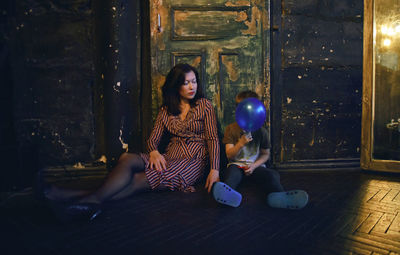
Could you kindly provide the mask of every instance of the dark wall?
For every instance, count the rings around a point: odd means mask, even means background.
[[[1,3],[1,50],[0,59],[2,91],[0,95],[1,110],[0,149],[3,165],[0,172],[0,188],[5,189],[30,184],[33,175],[40,166],[71,166],[78,163],[91,164],[103,155],[107,155],[108,163],[112,164],[128,146],[133,150],[140,150],[142,145],[140,123],[141,85],[141,5],[141,1],[118,1],[84,0],[62,1],[23,0],[19,1],[8,0]],[[130,141],[130,137],[137,138]]]
[[[275,27],[274,40],[275,53],[273,89],[273,120],[274,134],[279,137],[274,144],[275,149],[274,160],[282,165],[304,161],[320,161],[340,159],[344,160],[353,159],[357,165],[360,152],[362,80],[363,28],[363,1],[345,0],[336,1],[318,0],[298,1],[286,0],[284,1],[275,1],[273,21]]]
[[[19,146],[25,146],[35,148],[43,164],[73,163],[77,161],[86,161],[94,157],[93,108],[94,66],[93,13],[91,2],[87,0],[73,1],[67,4],[62,1],[33,1],[16,1],[10,9],[10,36],[8,44],[10,54],[15,95],[15,125]]]
[[[1,59],[2,71],[2,84],[5,84],[9,102],[6,111],[13,117],[1,121],[13,126],[15,137],[12,150],[8,150],[2,143],[1,147],[9,152],[14,152],[13,157],[5,158],[1,161],[8,165],[6,169],[2,168],[2,180],[9,186],[17,186],[29,181],[31,176],[41,164],[46,165],[53,165],[73,163],[92,159],[94,155],[95,144],[94,140],[93,105],[94,68],[93,13],[90,0],[73,1],[66,3],[62,1],[26,1],[2,1],[2,52],[5,57]],[[11,131],[2,130],[2,136],[12,137]]]
[[[0,82],[1,86],[0,101],[0,160],[1,164],[0,179],[0,187],[10,189],[14,187],[17,179],[20,172],[14,171],[13,173],[11,169],[15,169],[18,161],[18,148],[16,145],[16,138],[14,120],[14,99],[15,97],[13,89],[13,77],[11,74],[12,68],[10,58],[10,50],[7,41],[10,36],[7,28],[8,26],[8,19],[9,15],[7,11],[9,7],[7,2],[1,2],[0,11]]]
[[[149,74],[149,60],[148,1],[56,0],[9,0],[1,2],[0,53],[1,83],[0,104],[0,148],[2,164],[0,175],[2,187],[11,187],[28,183],[39,166],[72,165],[80,162],[89,164],[105,154],[111,166],[127,146],[133,151],[143,150],[145,140],[151,127],[151,114],[148,110],[151,98],[151,88]],[[282,139],[274,143],[274,152],[281,146],[284,152],[281,163],[304,159],[358,158],[360,141],[362,77],[362,1],[339,0],[334,2],[321,0],[295,1],[274,1],[273,17],[273,27],[277,24],[278,37],[273,36],[272,46],[275,52],[273,56],[273,133],[283,128]],[[293,151],[294,137],[299,138]],[[276,51],[280,57],[277,65]]]

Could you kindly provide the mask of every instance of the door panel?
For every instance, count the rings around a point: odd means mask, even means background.
[[[224,1],[220,0],[208,1],[178,0],[150,0],[151,57],[152,75],[152,104],[153,118],[155,117],[162,102],[161,89],[166,75],[172,66],[178,63],[186,62],[196,67],[200,74],[206,97],[212,101],[217,113],[219,123],[222,129],[228,124],[234,120],[234,113],[235,109],[234,98],[239,91],[246,89],[256,90],[263,98],[265,105],[269,107],[269,69],[266,61],[269,51],[266,43],[269,37],[267,32],[269,15],[266,1]]]
[[[209,8],[205,7],[201,8],[179,8],[174,8],[171,13],[172,17],[172,40],[206,40],[221,39],[234,36],[241,36],[241,30],[246,30],[246,25],[242,22],[235,22],[246,17],[249,8],[241,9],[237,8],[234,10],[224,9],[220,10],[216,10],[216,8]]]
[[[317,6],[312,2],[307,1],[279,0],[273,0],[271,9],[273,30],[272,37],[272,95],[272,129],[273,161],[275,166],[279,168],[318,168],[322,169],[330,167],[359,167],[361,118],[362,64],[362,32],[363,24],[360,11],[360,5],[352,3],[355,8],[346,7],[346,13],[335,1],[326,1]]]

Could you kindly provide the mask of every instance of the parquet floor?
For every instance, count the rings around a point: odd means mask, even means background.
[[[400,176],[395,174],[373,173],[355,169],[351,170],[306,172],[281,172],[282,182],[286,189],[304,189],[310,194],[310,203],[306,208],[296,211],[269,208],[265,202],[265,197],[250,183],[244,183],[239,190],[244,198],[240,208],[231,208],[217,204],[201,189],[194,193],[167,192],[155,193],[145,193],[120,201],[108,203],[105,211],[99,218],[90,223],[62,223],[57,221],[49,210],[41,203],[35,200],[29,192],[16,194],[1,201],[0,222],[1,239],[0,254],[245,254],[302,254],[306,255],[341,254],[386,254],[391,255],[400,254]],[[84,181],[71,180],[64,185],[86,185]]]

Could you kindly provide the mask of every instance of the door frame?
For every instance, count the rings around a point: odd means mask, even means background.
[[[374,105],[374,63],[373,59],[374,57],[373,50],[374,52],[373,42],[374,38],[373,33],[374,20],[373,22],[374,6],[374,0],[364,0],[364,30],[363,37],[364,35],[363,60],[363,96],[362,105],[363,109],[362,114],[362,124],[361,147],[361,168],[365,170],[371,170],[387,172],[400,172],[400,161],[390,160],[382,160],[374,159],[372,155],[373,151],[373,137]]]
[[[271,97],[270,107],[271,123],[270,137],[271,143],[271,163],[276,167],[281,155],[282,147],[280,143],[281,129],[282,107],[280,102],[282,99],[282,90],[280,89],[282,86],[282,59],[281,47],[282,37],[280,33],[282,24],[281,17],[282,8],[281,1],[275,0],[270,0],[270,26],[271,28],[270,43],[271,83],[271,91],[270,89]],[[272,138],[277,137],[277,140]]]

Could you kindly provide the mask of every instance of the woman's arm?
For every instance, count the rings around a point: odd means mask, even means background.
[[[210,161],[210,172],[207,178],[205,187],[210,193],[213,183],[219,181],[220,148],[217,129],[217,123],[214,109],[211,103],[206,99],[205,112],[205,119],[204,123],[205,129],[205,137],[207,141]]]
[[[148,149],[149,153],[149,165],[150,169],[154,169],[158,171],[165,170],[166,168],[166,162],[163,156],[159,153],[158,148],[161,139],[165,129],[165,124],[167,120],[168,117],[167,112],[164,107],[164,109],[160,109],[160,111],[157,116],[153,129],[147,142]]]

